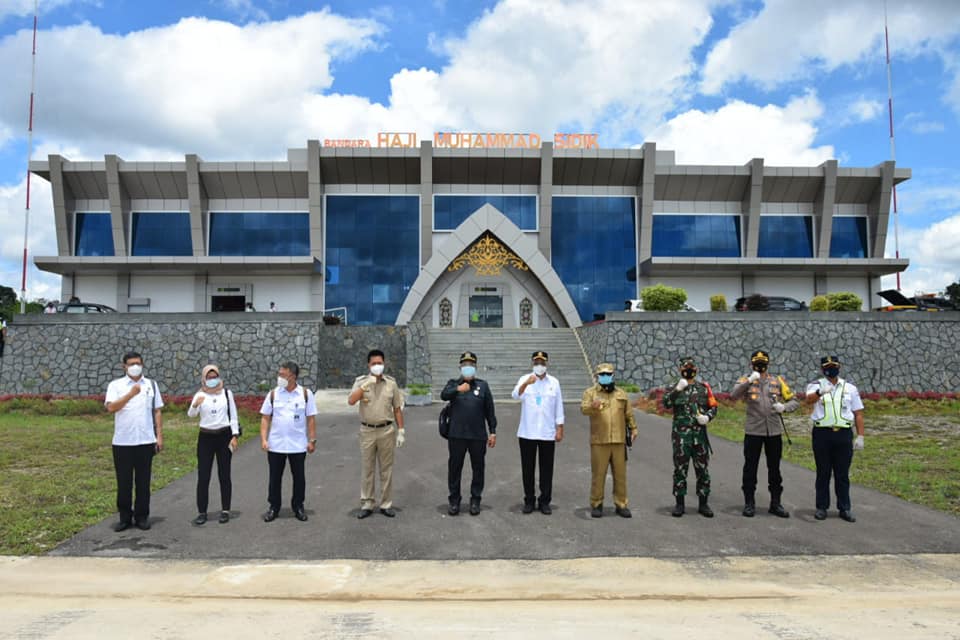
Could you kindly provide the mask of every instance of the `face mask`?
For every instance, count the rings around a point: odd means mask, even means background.
[[[538,376],[543,376],[546,372],[547,369],[545,365],[534,365],[533,370],[534,374]]]
[[[766,372],[768,364],[764,363],[758,362],[753,364],[753,369],[758,372],[761,373]]]
[[[134,364],[127,367],[127,372],[130,377],[139,377],[142,373],[143,369],[142,365]]]
[[[461,375],[465,378],[471,378],[475,376],[476,370],[475,366],[462,366],[460,370],[461,370]]]
[[[286,388],[288,385],[288,380],[282,377],[278,377],[277,380],[277,387],[280,388]]]
[[[205,380],[205,385],[209,388],[216,388],[220,383],[220,379],[218,378],[211,378],[213,379],[209,379]]]
[[[375,364],[370,366],[370,373],[375,376],[379,376],[383,374],[385,366],[382,364]]]
[[[838,377],[839,373],[839,367],[829,367],[823,369],[824,374],[829,378],[834,378]]]
[[[682,377],[688,380],[692,379],[696,376],[697,370],[692,368],[682,369],[681,373]]]
[[[613,374],[598,374],[598,383],[601,385],[608,386],[613,384]]]

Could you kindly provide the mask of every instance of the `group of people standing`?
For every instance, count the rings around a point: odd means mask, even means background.
[[[863,406],[856,386],[839,377],[840,363],[836,355],[821,358],[822,377],[807,385],[805,396],[797,397],[782,376],[769,372],[770,353],[759,349],[750,355],[751,372],[737,380],[731,395],[747,403],[742,481],[745,517],[755,516],[757,475],[761,451],[766,453],[771,515],[790,517],[782,503],[783,482],[780,468],[785,430],[782,414],[796,410],[802,402],[812,405],[813,447],[816,464],[816,519],[825,520],[830,504],[830,481],[833,476],[840,518],[854,523],[849,494],[849,470],[854,450],[863,449]],[[118,532],[133,526],[149,530],[151,459],[163,448],[162,398],[156,382],[143,376],[143,356],[132,351],[123,357],[125,376],[109,383],[104,403],[115,416],[113,455],[117,481]],[[299,366],[286,361],[278,367],[276,384],[261,403],[260,443],[268,462],[268,508],[262,520],[272,523],[280,514],[282,479],[288,463],[292,478],[291,510],[296,520],[305,521],[305,457],[316,450],[316,402],[313,392],[298,383]],[[371,516],[375,510],[393,519],[392,480],[395,449],[405,443],[403,395],[395,379],[385,373],[385,353],[375,349],[367,355],[368,372],[356,378],[346,402],[358,406],[361,477],[359,520]],[[520,377],[511,394],[521,407],[518,434],[522,475],[523,513],[551,514],[553,470],[556,445],[564,440],[565,413],[559,380],[547,372],[549,357],[543,350],[531,355],[531,372]],[[448,460],[448,515],[459,516],[462,501],[461,478],[466,456],[470,456],[472,473],[469,491],[469,514],[480,515],[487,449],[497,446],[497,421],[494,400],[487,382],[477,377],[477,355],[467,350],[461,355],[459,376],[446,382],[440,398],[449,403]],[[639,432],[628,394],[616,384],[615,366],[604,362],[595,368],[596,383],[584,391],[579,409],[589,419],[591,459],[590,516],[602,518],[607,471],[612,471],[614,513],[630,519],[626,480],[627,451]],[[663,392],[663,405],[672,412],[673,492],[676,502],[671,514],[679,518],[686,513],[687,475],[691,461],[695,471],[699,514],[711,518],[708,423],[717,416],[718,402],[709,384],[699,379],[696,359],[685,356],[678,361],[678,382]],[[199,417],[197,515],[192,522],[199,527],[207,522],[210,478],[216,461],[221,495],[220,524],[230,521],[232,491],[230,463],[241,433],[235,400],[215,364],[202,368],[201,386],[190,402],[188,417]]]

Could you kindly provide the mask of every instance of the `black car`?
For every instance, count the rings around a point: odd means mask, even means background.
[[[80,302],[71,302],[58,305],[57,309],[57,313],[115,313],[116,310],[106,305],[96,303]]]
[[[808,311],[806,303],[789,297],[773,296],[765,296],[757,294],[752,296],[738,298],[734,306],[735,310],[739,312],[748,311]]]

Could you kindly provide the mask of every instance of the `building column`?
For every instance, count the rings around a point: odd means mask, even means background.
[[[541,147],[541,157],[538,218],[538,249],[550,263],[552,252],[552,197],[553,175],[553,142],[544,142]]]
[[[814,220],[819,226],[819,230],[815,256],[819,258],[830,258],[833,213],[835,208],[835,203],[838,163],[834,158],[821,164],[823,168],[823,181],[814,204]]]
[[[814,278],[814,296],[826,295],[828,292],[828,278],[826,273],[815,273]]]
[[[640,297],[641,286],[645,280],[641,277],[640,268],[641,263],[652,257],[652,234],[655,180],[656,174],[656,144],[652,142],[643,143],[642,152],[643,161],[639,189],[639,196],[637,200],[639,207],[636,217],[636,243],[637,253],[636,274],[636,298]]]
[[[65,182],[63,174],[63,165],[66,159],[59,155],[52,154],[47,157],[50,171],[50,180],[52,191],[58,252],[59,256],[72,256],[75,248],[71,243],[73,231],[74,198],[69,187]]]
[[[324,235],[323,184],[320,162],[320,140],[307,140],[307,175],[310,246],[310,254],[313,258],[315,267],[319,265],[311,276],[310,291],[310,310],[320,312],[324,311],[325,275],[326,267],[325,260]]]
[[[206,255],[207,246],[206,241],[206,233],[207,221],[206,216],[208,209],[208,198],[199,173],[199,157],[195,154],[186,154],[185,159],[186,181],[187,187],[191,237],[193,255],[197,257]]]
[[[111,224],[114,243],[115,256],[122,257],[131,255],[130,249],[127,245],[127,241],[129,228],[130,200],[120,181],[119,174],[119,158],[115,154],[105,155],[105,167],[106,179],[111,218]]]
[[[132,276],[128,273],[118,273],[116,284],[117,288],[116,292],[117,304],[117,311],[124,313],[128,311],[128,305],[130,289],[130,284]]]
[[[762,199],[764,160],[760,158],[753,158],[748,165],[750,169],[750,181],[742,205],[742,211],[744,215],[746,244],[742,256],[746,258],[758,258],[760,222]]]
[[[422,140],[420,146],[420,264],[421,268],[432,258],[433,217],[433,186],[432,171],[433,165],[432,142],[428,140]]]
[[[867,258],[885,258],[885,248],[890,215],[890,211],[894,172],[895,165],[894,161],[885,161],[880,165],[881,171],[881,178],[880,185],[872,197],[868,206],[868,214],[869,230],[868,247],[871,251]]]

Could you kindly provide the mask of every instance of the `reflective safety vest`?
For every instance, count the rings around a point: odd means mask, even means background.
[[[843,398],[843,392],[845,388],[845,380],[841,385],[832,392],[821,397],[824,407],[824,417],[814,423],[816,427],[846,428],[850,428],[852,424],[851,420],[844,419],[841,414]]]

